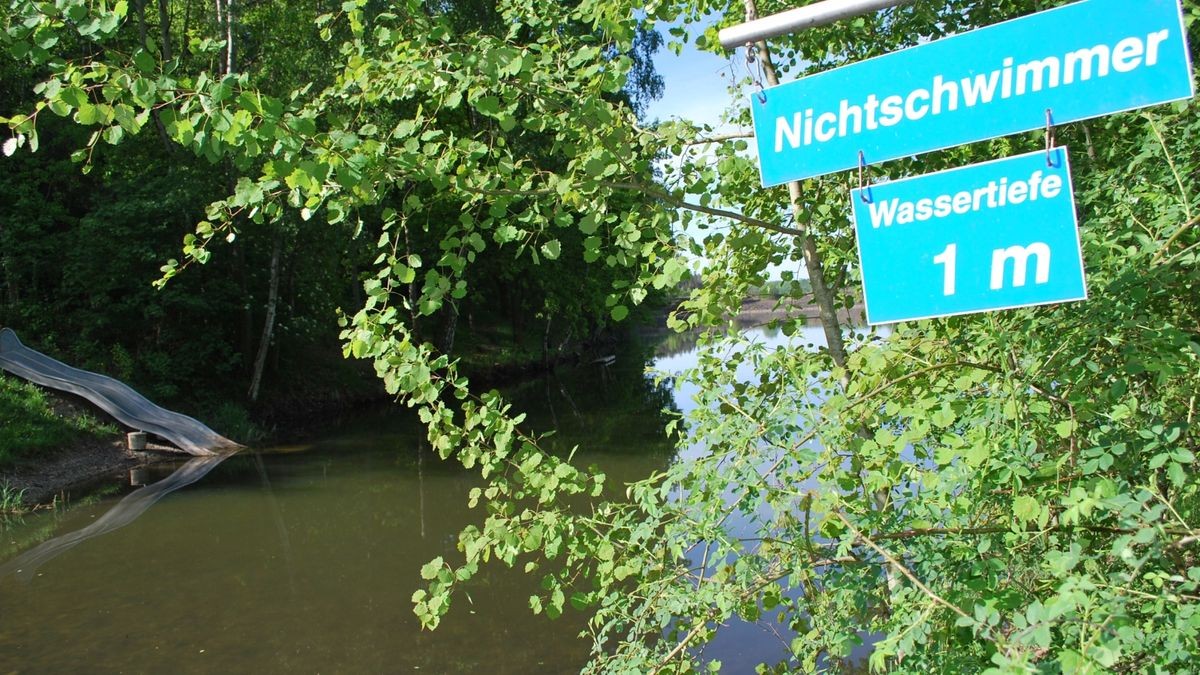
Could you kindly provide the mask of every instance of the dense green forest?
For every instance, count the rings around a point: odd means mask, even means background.
[[[1070,149],[1090,301],[895,325],[891,331],[847,330],[837,315],[862,299],[847,193],[859,176],[833,175],[764,190],[744,133],[720,134],[685,123],[648,124],[637,116],[638,103],[656,88],[644,62],[656,29],[716,51],[715,27],[789,8],[778,1],[378,2],[363,0],[300,6],[215,0],[215,4],[11,0],[1,45],[8,52],[6,165],[20,171],[3,225],[6,320],[106,361],[173,373],[219,370],[249,392],[260,363],[294,364],[305,348],[334,338],[326,321],[337,306],[343,354],[371,365],[387,391],[418,411],[432,449],[487,478],[470,496],[479,519],[460,533],[456,554],[428,562],[413,608],[428,629],[456,610],[482,565],[507,564],[544,577],[533,612],[587,611],[593,672],[693,672],[708,666],[702,649],[725,623],[769,616],[790,632],[787,658],[763,671],[836,670],[855,646],[874,639],[870,665],[879,672],[1193,672],[1200,654],[1200,496],[1193,474],[1200,442],[1195,423],[1200,374],[1199,114],[1192,100],[1061,126],[1054,135]],[[477,391],[450,355],[471,322],[548,345],[616,320],[689,275],[682,253],[710,260],[672,324],[676,329],[724,328],[749,291],[768,287],[781,264],[785,291],[820,307],[825,345],[768,349],[733,330],[702,336],[699,365],[681,378],[697,390],[695,411],[667,425],[680,446],[705,452],[625,488],[605,492],[604,477],[555,452],[498,393]],[[753,45],[747,75],[735,84],[728,116],[745,127],[754,79],[773,84],[1063,4],[1045,0],[922,0],[889,10]],[[870,167],[870,180],[905,177],[1039,150],[1047,137],[1030,132]],[[110,316],[144,313],[142,296],[161,308],[137,341]],[[108,265],[139,283],[101,295]],[[1194,58],[1200,5],[1181,2]],[[790,336],[805,326],[800,312],[776,322]],[[209,329],[226,337],[189,349]],[[162,264],[182,235],[182,254]],[[166,283],[146,288],[147,269]]]
[[[11,327],[37,348],[83,367],[115,375],[154,398],[238,427],[244,408],[258,401],[260,410],[309,409],[382,393],[374,376],[341,358],[337,312],[360,308],[381,234],[380,213],[405,201],[420,201],[419,214],[396,235],[413,272],[403,283],[415,304],[429,269],[471,261],[454,288],[439,289],[438,308],[412,306],[407,314],[416,334],[481,373],[543,363],[597,339],[611,323],[603,292],[624,275],[617,270],[581,264],[582,235],[564,236],[544,251],[518,238],[506,244],[520,254],[504,254],[475,234],[447,247],[441,237],[446,224],[463,218],[462,206],[425,188],[395,191],[335,224],[294,209],[268,220],[243,209],[231,215],[208,263],[156,288],[161,269],[217,202],[272,166],[270,152],[230,159],[211,150],[222,134],[235,135],[241,116],[208,131],[173,131],[214,138],[193,148],[167,132],[164,109],[140,115],[116,102],[110,86],[73,89],[97,105],[106,127],[96,134],[54,105],[37,116],[37,152],[19,152],[5,158],[0,183],[0,326]],[[136,56],[135,67],[148,73],[169,62],[169,82],[226,79],[278,102],[329,86],[336,73],[327,66],[340,58],[338,41],[323,35],[316,18],[341,4],[324,2],[198,2],[132,2],[100,52],[95,38],[108,27],[43,40],[56,56],[78,62],[116,54]],[[0,65],[0,87],[6,115],[32,109],[46,90],[47,63],[6,59]],[[661,38],[645,31],[630,49],[637,77],[611,98],[637,111],[662,90],[649,59]],[[463,1],[438,8],[460,30],[499,31],[504,27],[492,3]],[[469,109],[445,110],[437,119],[447,133],[466,135],[477,130],[499,139],[502,129]],[[405,112],[381,105],[357,113],[375,129],[392,129]],[[530,134],[520,149],[551,165],[563,161],[544,139]]]

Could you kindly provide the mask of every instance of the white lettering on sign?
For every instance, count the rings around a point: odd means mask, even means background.
[[[818,111],[812,108],[775,118],[775,152],[782,152],[785,146],[793,149],[842,138],[897,125],[905,120],[913,121],[957,110],[961,105],[967,108],[1072,84],[1155,66],[1159,62],[1160,48],[1171,36],[1169,28],[1145,34],[1123,38],[1114,45],[1101,44],[1015,65],[1013,57],[1004,58],[999,69],[959,79],[948,79],[943,75],[936,75],[928,88],[917,88],[903,95],[895,94],[882,97],[872,92],[859,105],[843,98],[836,111]]]
[[[1087,295],[1067,148],[1059,147],[975,165],[884,182],[850,191],[867,318],[871,325],[1087,299]]]
[[[1015,245],[993,251],[989,289],[996,291],[1005,288],[1005,275],[1009,259],[1013,261],[1012,288],[1018,288],[1026,286],[1030,256],[1036,261],[1035,284],[1044,284],[1049,281],[1052,251],[1045,242],[1035,242],[1025,246]],[[953,296],[956,292],[956,282],[957,244],[951,243],[943,251],[932,259],[933,264],[943,266],[943,296]]]
[[[1027,179],[1011,181],[1006,177],[991,181],[980,187],[951,194],[945,194],[908,201],[897,198],[869,203],[869,209],[872,228],[903,225],[951,216],[1021,204],[1027,201],[1053,199],[1063,194],[1063,181],[1060,175],[1044,175],[1042,171],[1034,171]]]
[[[956,270],[957,244],[950,243],[943,252],[932,259],[935,264],[944,265],[944,270],[943,295],[948,296],[954,295],[956,290]]]
[[[1051,257],[1051,250],[1048,245],[1042,242],[1035,242],[1027,246],[1014,245],[1004,249],[996,249],[993,254],[990,283],[991,290],[999,290],[1004,288],[1004,274],[1006,270],[1008,260],[1013,260],[1013,287],[1023,287],[1026,283],[1028,265],[1030,256],[1034,256],[1036,260],[1036,270],[1035,283],[1042,284],[1049,282]]]

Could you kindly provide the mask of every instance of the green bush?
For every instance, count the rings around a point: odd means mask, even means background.
[[[21,381],[11,376],[0,376],[0,467],[8,466],[21,459],[59,450],[83,438],[96,437],[118,433],[116,427],[98,420],[90,414],[58,411],[69,407],[36,386]]]

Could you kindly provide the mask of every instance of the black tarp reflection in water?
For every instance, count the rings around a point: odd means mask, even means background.
[[[165,496],[200,480],[234,453],[228,452],[218,455],[195,457],[181,466],[165,479],[140,488],[126,496],[110,510],[90,525],[79,530],[62,535],[44,542],[0,567],[0,581],[11,575],[24,582],[30,581],[41,566],[69,550],[91,539],[102,536],[132,523]]]

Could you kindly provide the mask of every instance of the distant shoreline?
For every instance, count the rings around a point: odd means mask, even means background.
[[[793,317],[799,314],[812,321],[819,321],[820,309],[816,305],[805,303],[789,298],[759,297],[749,297],[744,299],[739,312],[735,319],[741,325],[764,324],[774,319]],[[861,324],[865,323],[865,312],[862,304],[857,304],[849,310],[839,309],[838,318],[841,323]]]

